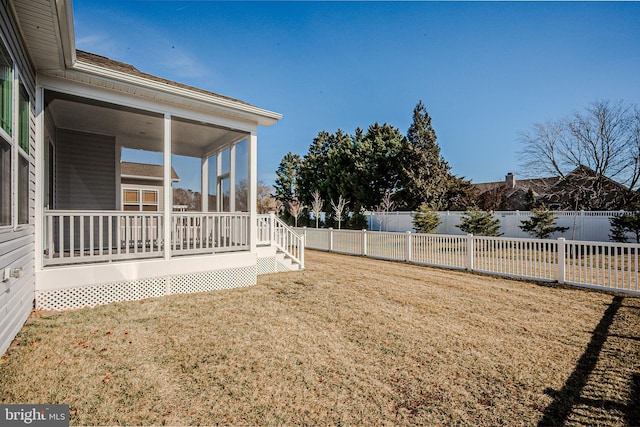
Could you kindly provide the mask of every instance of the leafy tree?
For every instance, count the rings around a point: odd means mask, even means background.
[[[465,210],[476,206],[476,199],[478,190],[470,181],[465,179],[462,177],[451,176],[448,183],[447,192],[445,197],[446,203],[445,209],[454,211]]]
[[[276,199],[286,203],[292,200],[299,195],[299,187],[298,182],[302,163],[302,159],[299,155],[288,152],[282,159],[276,172],[277,177],[274,184],[275,195]]]
[[[363,209],[359,211],[351,212],[348,216],[347,224],[347,228],[351,229],[360,230],[367,228],[368,221]]]
[[[529,188],[525,197],[525,202],[527,211],[528,210],[533,210],[536,202],[535,199],[534,191],[530,188]]]
[[[382,203],[385,195],[394,193],[399,182],[398,165],[400,151],[405,138],[398,129],[388,124],[375,123],[368,128],[366,133],[362,135],[362,131],[357,130],[353,138],[354,150],[353,160],[355,164],[353,178],[354,186],[352,193],[354,197],[353,204],[356,211],[361,207],[371,209]]]
[[[628,242],[627,233],[633,233],[636,239],[636,243],[640,243],[640,211],[636,211],[632,213],[629,212],[613,217],[609,219],[611,227],[610,230],[611,232],[610,237],[612,241],[619,242]]]
[[[500,227],[500,223],[499,219],[493,217],[493,212],[487,211],[483,211],[473,208],[474,209],[467,210],[464,215],[460,224],[456,226],[466,233],[470,233],[474,235],[485,236],[499,236],[503,234],[499,232]]]
[[[555,226],[556,219],[553,213],[543,206],[539,209],[533,209],[533,215],[531,215],[529,219],[521,221],[520,229],[537,238],[542,239],[547,239],[552,233],[559,232],[563,233],[569,229],[568,227]]]
[[[418,210],[412,213],[412,222],[414,227],[418,233],[432,233],[442,222],[436,212],[430,209],[426,203],[424,203],[419,206]]]
[[[414,210],[422,203],[426,203],[428,207],[434,210],[439,210],[446,206],[446,196],[451,175],[450,167],[441,155],[435,131],[431,123],[431,118],[421,100],[413,110],[413,121],[407,132],[407,136],[402,145],[399,160],[400,189],[398,197],[398,203],[402,209]]]

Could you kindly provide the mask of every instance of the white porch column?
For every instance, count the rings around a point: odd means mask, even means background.
[[[222,184],[220,178],[221,173],[222,175],[222,151],[218,151],[216,155],[216,203],[218,212],[223,212],[224,203],[223,200],[224,197],[222,189]]]
[[[171,257],[171,230],[172,226],[171,222],[172,206],[173,206],[172,197],[171,155],[172,153],[171,142],[171,114],[164,114],[164,134],[163,157],[163,199],[164,203],[163,222],[164,259],[168,261]]]
[[[250,216],[249,223],[249,242],[250,250],[252,253],[256,253],[257,239],[257,160],[257,133],[253,130],[248,137],[248,198],[247,203]]]
[[[235,202],[235,198],[236,190],[235,186],[236,178],[235,180],[236,172],[235,167],[236,161],[235,163],[236,153],[236,144],[233,144],[230,148],[230,154],[229,177],[229,181],[230,191],[229,198],[230,196],[229,204],[229,208],[230,212],[236,212]]]
[[[209,196],[208,198],[209,191],[208,186],[209,182],[208,175],[208,157],[206,156],[201,158],[202,163],[201,164],[201,204],[202,212],[209,212],[208,206],[208,202]]]

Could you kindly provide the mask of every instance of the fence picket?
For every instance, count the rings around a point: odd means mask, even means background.
[[[548,240],[479,236],[439,235],[367,231],[357,232],[349,230],[317,229],[304,229],[305,247],[315,249],[435,266],[470,270],[511,277],[552,281],[578,286],[628,292],[640,294],[639,259],[640,245],[574,241],[564,239]]]

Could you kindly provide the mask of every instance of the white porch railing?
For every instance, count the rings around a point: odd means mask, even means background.
[[[268,214],[262,214],[258,215],[257,233],[257,245],[273,245],[283,252],[303,269],[304,267],[304,237],[295,232],[295,231],[272,213]]]
[[[244,250],[249,250],[249,213],[200,213],[194,212],[192,213],[172,213],[172,238],[171,247],[172,253],[178,254],[205,253]]]
[[[163,230],[164,224],[163,214],[155,212],[95,211],[56,211],[45,211],[44,218],[45,239],[43,265],[47,266],[161,257],[164,256]],[[249,250],[249,213],[174,213],[171,217],[171,256],[191,254]]]
[[[568,241],[563,238],[552,240],[475,236],[381,232],[302,228],[297,228],[297,232],[304,235],[307,248],[323,250],[440,267],[467,270],[510,277],[552,281],[585,287],[640,294],[640,244],[630,244],[575,241]]]

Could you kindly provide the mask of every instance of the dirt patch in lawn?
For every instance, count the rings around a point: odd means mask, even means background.
[[[231,424],[235,425],[348,424],[368,425],[437,424],[509,425],[556,424],[632,425],[640,422],[640,299],[568,288],[542,286],[531,283],[369,259],[308,251],[306,271],[261,276],[257,287],[123,303],[31,318],[0,362],[0,403],[69,403],[74,425],[194,425]]]

